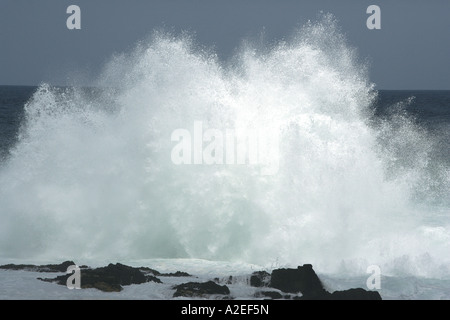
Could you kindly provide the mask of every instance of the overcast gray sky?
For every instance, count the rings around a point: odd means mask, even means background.
[[[197,42],[207,46],[214,46],[222,59],[228,58],[244,38],[255,36],[264,28],[267,40],[276,40],[290,35],[296,26],[303,25],[308,19],[315,20],[319,11],[329,12],[335,15],[350,44],[358,49],[360,57],[371,59],[370,80],[376,83],[378,89],[450,89],[450,0],[296,0],[69,0],[0,0],[0,85],[35,85],[41,82],[48,82],[55,85],[63,85],[69,75],[77,73],[93,77],[99,72],[100,66],[108,60],[113,53],[126,52],[132,49],[136,42],[148,36],[154,28],[166,27],[176,31],[186,30],[195,31]],[[371,3],[381,7],[381,30],[369,30],[366,26],[367,15],[366,10]],[[66,12],[67,7],[73,4],[81,8],[81,30],[67,30],[66,21],[69,16]]]

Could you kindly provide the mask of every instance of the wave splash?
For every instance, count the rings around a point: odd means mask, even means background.
[[[387,120],[375,119],[372,108],[377,94],[369,80],[367,67],[348,44],[331,15],[326,15],[320,21],[307,24],[288,40],[260,48],[246,43],[229,63],[221,62],[211,50],[197,47],[192,37],[155,32],[150,41],[140,43],[132,53],[114,56],[107,64],[96,85],[104,89],[95,92],[72,88],[61,89],[42,84],[25,107],[26,117],[17,144],[0,170],[0,250],[5,257],[108,258],[115,260],[154,258],[199,258],[215,260],[239,260],[267,265],[276,263],[282,265],[310,263],[323,272],[365,272],[368,265],[380,265],[384,273],[445,277],[450,274],[450,234],[448,202],[449,169],[433,161],[433,140],[405,114],[397,113]],[[178,128],[193,130],[195,121],[202,121],[204,127],[222,130],[229,128],[255,128],[279,136],[278,173],[273,175],[261,175],[257,167],[249,165],[175,165],[171,160],[171,133]]]

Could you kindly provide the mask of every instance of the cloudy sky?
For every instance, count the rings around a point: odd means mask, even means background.
[[[35,85],[45,81],[57,85],[65,85],[69,77],[95,78],[103,64],[115,53],[130,51],[137,41],[144,39],[156,28],[162,27],[178,32],[188,30],[195,33],[197,42],[203,45],[214,47],[220,58],[225,60],[231,56],[243,39],[255,37],[263,30],[267,41],[275,41],[289,36],[296,27],[316,18],[320,11],[329,12],[335,15],[351,46],[357,47],[360,58],[371,60],[370,79],[376,84],[378,89],[450,89],[450,0],[444,0],[282,0],[69,0],[0,0],[0,85]],[[366,26],[367,15],[366,10],[373,3],[381,8],[381,30],[369,30]],[[69,16],[66,12],[67,7],[72,4],[81,7],[81,30],[67,30],[66,21]]]

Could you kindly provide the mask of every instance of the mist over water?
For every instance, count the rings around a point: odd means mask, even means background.
[[[21,258],[45,257],[54,260],[92,258],[119,260],[154,258],[199,258],[217,260],[238,260],[270,266],[309,263],[322,272],[365,272],[368,265],[380,265],[384,274],[448,277],[450,273],[449,167],[433,156],[437,147],[432,137],[397,106],[389,118],[374,118],[373,106],[377,93],[369,79],[368,67],[347,43],[332,16],[326,15],[318,22],[311,23],[296,31],[288,40],[262,47],[245,44],[231,61],[223,62],[209,49],[200,48],[189,35],[176,36],[156,31],[151,40],[140,43],[132,53],[117,55],[108,62],[97,83],[103,89],[95,92],[74,88],[62,89],[42,84],[27,104],[18,142],[0,169],[0,251],[2,257]],[[204,129],[257,129],[279,138],[279,147],[268,154],[279,159],[278,172],[272,175],[262,175],[259,165],[175,165],[171,160],[171,152],[176,143],[170,140],[172,132],[180,127],[194,132],[194,121],[202,121]]]

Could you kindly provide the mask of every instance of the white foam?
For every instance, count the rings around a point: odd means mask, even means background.
[[[407,117],[397,115],[389,121],[372,122],[370,107],[376,95],[365,65],[359,62],[355,49],[348,47],[332,16],[325,16],[321,21],[307,25],[284,42],[268,48],[244,47],[231,63],[222,63],[213,53],[198,48],[190,37],[156,33],[151,41],[141,43],[133,53],[116,56],[106,65],[98,83],[107,90],[95,97],[77,89],[60,90],[43,84],[26,106],[26,118],[19,140],[7,162],[0,168],[0,250],[5,258],[48,259],[92,259],[113,261],[153,258],[196,258],[223,261],[242,261],[266,266],[311,263],[324,272],[364,272],[368,265],[379,264],[386,274],[398,273],[445,277],[449,275],[448,215],[448,169],[433,162],[431,139]],[[279,169],[276,175],[262,176],[258,168],[246,165],[175,165],[170,158],[172,148],[171,133],[178,128],[193,129],[194,121],[201,121],[205,127],[218,129],[250,127],[280,134]],[[436,193],[445,204],[431,227],[423,221],[436,210],[427,205],[427,196],[436,200]],[[419,261],[424,261],[418,269],[412,266]],[[425,268],[430,262],[434,268]]]

